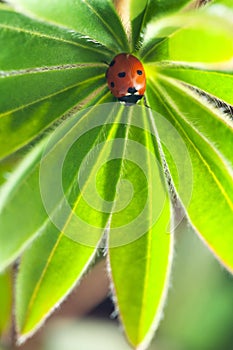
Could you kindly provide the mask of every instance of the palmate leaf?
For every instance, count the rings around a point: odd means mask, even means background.
[[[23,340],[35,329],[54,307],[69,291],[80,277],[90,262],[97,247],[108,216],[104,214],[96,216],[96,211],[89,209],[89,218],[93,220],[96,225],[103,225],[102,229],[98,231],[98,236],[92,237],[84,245],[81,239],[81,243],[70,240],[65,234],[70,224],[72,225],[72,216],[64,217],[67,213],[62,209],[65,205],[62,198],[54,204],[57,206],[53,209],[53,213],[59,212],[66,222],[61,229],[54,227],[44,209],[40,193],[43,187],[42,182],[45,184],[51,180],[55,183],[54,178],[54,172],[50,173],[50,167],[56,166],[64,152],[64,148],[69,144],[71,135],[76,136],[77,129],[82,130],[82,125],[85,125],[86,113],[82,113],[80,117],[74,120],[70,120],[60,128],[58,133],[59,143],[55,142],[56,146],[51,149],[53,161],[45,164],[50,166],[46,168],[48,173],[46,178],[41,177],[39,182],[39,164],[33,169],[26,182],[24,180],[16,193],[12,195],[11,201],[7,205],[6,211],[10,211],[14,216],[12,205],[19,198],[24,198],[25,202],[25,214],[29,215],[37,213],[37,220],[34,220],[30,223],[34,226],[34,232],[40,231],[41,235],[33,244],[23,257],[17,281],[16,315],[17,327],[19,335],[19,341]],[[65,181],[72,176],[76,179],[76,176],[83,158],[93,146],[93,142],[100,137],[101,129],[97,129],[87,135],[83,135],[81,139],[70,152],[75,152],[76,156],[68,159],[63,170]],[[67,183],[66,194],[73,198],[72,194],[76,193],[76,201],[81,202],[77,210],[81,213],[88,211],[88,207],[81,198],[81,192],[78,193],[71,189],[76,186],[74,181]],[[12,229],[12,234],[13,240],[18,231],[33,233],[33,227],[28,231],[28,215],[26,219],[19,222]],[[25,193],[25,189],[31,188],[33,186],[34,195],[33,198],[34,207],[31,207],[32,211],[30,211],[30,200],[31,194]],[[3,211],[3,220],[5,217],[5,227],[7,224],[7,218]],[[84,238],[89,232],[83,232]],[[77,231],[72,227],[72,234]],[[73,208],[78,204],[73,203]],[[73,166],[75,161],[77,168]],[[34,196],[38,194],[37,200]]]
[[[153,20],[157,20],[162,17],[177,11],[181,10],[190,3],[193,1],[187,0],[180,0],[176,1],[172,0],[167,1],[167,0],[158,1],[150,0],[130,0],[130,17],[132,28],[132,39],[133,47],[137,48],[140,44],[141,37],[148,23]]]
[[[204,69],[192,67],[187,65],[183,66],[169,64],[166,66],[162,66],[158,69],[162,74],[178,79],[179,81],[187,83],[191,86],[196,87],[227,103],[233,105],[233,95],[231,89],[233,82],[233,71],[219,71],[208,68]]]
[[[23,341],[34,331],[73,288],[93,260],[98,247],[108,248],[108,262],[116,304],[128,339],[134,348],[145,349],[159,321],[167,291],[173,247],[174,216],[171,203],[176,203],[178,194],[194,227],[228,268],[232,269],[230,230],[232,226],[232,158],[228,140],[232,138],[232,129],[221,115],[180,81],[199,87],[229,103],[232,97],[221,85],[219,92],[213,82],[214,78],[230,87],[231,73],[212,72],[211,78],[204,79],[204,68],[189,68],[186,75],[182,68],[169,64],[153,64],[161,60],[193,62],[200,66],[200,62],[213,63],[229,60],[233,53],[231,21],[223,21],[213,12],[204,12],[190,20],[191,15],[170,16],[170,12],[183,8],[189,1],[144,2],[140,2],[140,10],[131,11],[133,47],[137,46],[141,30],[145,30],[144,42],[139,53],[146,63],[148,104],[166,118],[140,107],[123,107],[117,104],[91,108],[74,115],[77,106],[85,107],[114,100],[106,88],[105,76],[106,65],[116,53],[130,50],[127,38],[110,0],[47,1],[11,0],[10,3],[32,19],[11,11],[7,7],[1,8],[1,31],[0,38],[7,49],[0,52],[1,71],[0,88],[4,97],[1,107],[0,129],[5,135],[17,131],[11,140],[4,139],[1,146],[2,158],[30,142],[42,131],[65,115],[71,117],[54,132],[50,132],[30,153],[5,185],[1,193],[0,222],[0,269],[4,269],[17,257],[22,254],[16,289],[16,320],[19,341]],[[170,187],[170,175],[175,187],[168,192],[165,183],[167,179]],[[192,42],[192,50],[187,51],[187,40]],[[216,20],[222,27],[216,33]],[[208,47],[199,37],[208,39]],[[166,14],[165,21],[159,19]],[[209,188],[208,194],[202,188]]]
[[[48,138],[44,138],[24,159],[15,170],[8,181],[2,186],[1,191],[0,214],[1,218],[0,223],[0,270],[4,269],[8,264],[12,262],[37,234],[43,232],[49,222],[48,217],[41,198],[40,185],[39,181],[40,169],[39,164]],[[91,139],[86,143],[86,147],[83,152],[87,151],[92,141]],[[98,96],[99,101],[105,101],[105,97],[101,98]],[[11,240],[9,240],[9,232],[11,232]]]
[[[40,165],[35,155],[35,164],[27,178],[23,176],[17,181],[22,183],[4,204],[2,216],[5,227],[10,224],[12,214],[16,219],[16,211],[19,207],[19,200],[24,198],[24,207],[20,212],[20,220],[11,224],[11,241],[16,240],[19,235],[19,230],[28,234],[25,244],[34,230],[34,235],[40,234],[23,255],[17,279],[16,310],[16,317],[19,341],[23,341],[30,333],[34,331],[77,282],[92,260],[105,228],[108,227],[109,263],[113,279],[114,288],[120,315],[128,337],[135,346],[148,341],[153,335],[152,331],[158,324],[167,289],[173,243],[173,236],[169,234],[170,207],[159,163],[156,159],[158,148],[155,143],[155,132],[147,111],[139,106],[128,108],[115,103],[89,109],[71,118],[59,127],[45,148],[46,140],[38,148],[37,153],[45,152]],[[126,305],[132,301],[131,288],[140,291],[135,294],[132,310],[127,310]],[[119,259],[129,265],[126,271],[120,263]],[[67,212],[66,199],[69,203],[73,212]],[[65,192],[60,195],[59,188],[60,181]],[[96,194],[93,190],[93,180],[96,184]],[[135,276],[135,261],[139,265]],[[122,288],[126,280],[129,288]],[[132,188],[127,186],[130,182],[134,189],[132,197]],[[31,222],[29,218],[36,215],[36,219]],[[151,253],[159,246],[156,254]],[[80,180],[77,188],[77,175]],[[75,221],[77,216],[82,221]],[[45,207],[50,216],[45,211]]]
[[[185,61],[196,62],[201,68],[189,67],[187,63],[182,65],[171,63],[148,66],[148,74],[151,78],[155,74],[150,80],[147,90],[149,105],[167,117],[183,137],[188,148],[193,166],[193,190],[189,205],[185,206],[191,222],[210,247],[229,270],[232,270],[232,253],[230,247],[232,243],[231,227],[233,223],[232,206],[232,166],[233,162],[231,149],[232,127],[231,122],[215,108],[208,106],[208,101],[202,98],[181,84],[182,81],[202,89],[213,96],[221,99],[227,103],[232,103],[232,95],[229,87],[232,77],[231,72],[212,70],[206,63],[231,60],[232,54],[232,37],[230,29],[232,25],[231,21],[222,22],[218,31],[215,28],[214,18],[217,14],[208,10],[203,17],[201,12],[197,28],[193,31],[192,25],[178,31],[172,29],[170,34],[158,43],[157,47],[146,52],[144,59],[149,59],[175,61]],[[183,194],[178,187],[176,176],[176,165],[164,149],[166,160],[179,196],[183,201]],[[191,44],[192,48],[182,47],[185,41]],[[208,20],[204,25],[202,21],[205,16]],[[188,189],[189,183],[182,182]],[[220,45],[217,55],[215,48]],[[210,40],[201,40],[207,36]],[[210,207],[209,202],[216,204]],[[204,42],[206,47],[200,47]],[[211,26],[205,28],[207,23]],[[170,76],[177,79],[169,79]],[[220,235],[224,230],[224,236]],[[165,80],[164,74],[168,77]],[[203,190],[208,188],[208,192]]]
[[[75,0],[77,1],[70,0],[61,3],[59,0],[49,2],[45,0],[40,1],[36,0],[8,0],[9,3],[28,15],[67,29],[74,32],[72,34],[78,33],[87,38],[97,42],[116,51],[129,51],[129,44],[125,32],[113,6],[112,1],[108,0]]]
[[[233,24],[231,16],[226,19],[211,9],[211,7],[208,7],[201,11],[192,11],[163,18],[159,21],[150,22],[145,31],[143,44],[140,50],[140,54],[145,62],[163,61],[194,62],[202,66],[207,63],[213,63],[231,60],[233,53],[233,45],[232,32]],[[223,9],[227,12],[227,7]]]
[[[106,65],[101,62],[111,59],[112,55],[108,49],[104,49],[94,43],[88,42],[80,36],[57,27],[35,21],[9,10],[5,7],[0,10],[1,23],[0,27],[2,28],[0,36],[1,46],[5,50],[1,50],[0,57],[1,72],[0,77],[0,92],[2,96],[0,110],[1,149],[0,158],[8,155],[28,143],[42,131],[79,103],[91,102],[92,95],[97,93],[106,88],[104,75],[106,70]],[[9,139],[10,132],[13,136]]]
[[[1,71],[17,70],[44,67],[46,68],[66,65],[79,64],[98,63],[107,58],[112,49],[111,47],[104,47],[100,44],[88,41],[77,32],[71,32],[63,28],[53,25],[47,23],[43,23],[20,14],[5,6],[0,7],[1,20],[0,24],[1,30],[1,46],[5,48],[0,52]]]
[[[125,210],[113,215],[110,225],[110,236],[109,240],[110,246],[108,258],[113,284],[112,288],[120,318],[129,342],[136,348],[145,349],[152,337],[154,330],[158,327],[167,293],[173,248],[173,234],[170,234],[169,219],[171,215],[170,203],[165,192],[163,177],[159,163],[156,163],[152,155],[158,152],[158,147],[154,144],[156,131],[150,111],[145,110],[143,114],[138,113],[137,118],[142,117],[141,126],[145,132],[135,131],[132,127],[128,129],[125,145],[121,176],[124,180],[128,179],[133,185],[135,193],[134,198],[135,204],[129,205]],[[147,182],[142,181],[143,179],[134,164],[126,161],[132,157],[135,159],[137,164],[143,165]],[[132,138],[144,146],[142,151],[135,146],[131,148]],[[142,206],[147,207],[144,215],[137,213]],[[133,116],[129,115],[129,123],[134,124]],[[133,225],[128,224],[129,217],[134,219]],[[132,237],[138,238],[131,242]],[[116,246],[111,248],[111,244]]]
[[[231,228],[233,224],[232,206],[233,196],[232,166],[233,162],[231,148],[232,133],[233,133],[232,127],[227,124],[223,116],[218,111],[214,110],[189,90],[173,79],[164,77],[160,74],[156,81],[151,79],[151,85],[148,91],[148,99],[152,106],[156,104],[157,108],[176,128],[182,136],[187,147],[192,164],[193,169],[192,190],[192,195],[186,209],[191,222],[210,248],[228,269],[232,270],[233,265],[231,245],[232,247],[232,239]],[[183,201],[182,193],[180,193],[176,179],[176,166],[169,156],[165,156],[171,175],[173,176],[175,188]],[[188,184],[182,184],[188,188]]]
[[[2,135],[0,144],[1,148],[0,157],[6,156],[28,143],[40,133],[50,126],[55,121],[66,113],[79,102],[87,103],[87,97],[90,104],[92,98],[91,94],[105,90],[106,93],[105,79],[103,74],[99,75],[100,68],[78,68],[76,69],[67,69],[64,71],[59,70],[49,72],[33,73],[4,79],[2,94],[8,103],[11,101],[12,106],[1,106],[8,111],[2,113],[0,121]],[[10,97],[15,90],[14,98],[20,98],[14,101],[19,104],[16,108],[12,108],[14,104]],[[20,88],[22,85],[26,87],[23,96]],[[8,138],[9,133],[13,133],[12,140]],[[95,78],[90,78],[90,74],[94,74]],[[8,84],[10,85],[10,89],[5,90]],[[48,84],[48,78],[51,84]],[[33,94],[29,93],[33,90]]]

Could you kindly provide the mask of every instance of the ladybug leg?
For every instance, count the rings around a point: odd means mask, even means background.
[[[109,67],[111,67],[115,64],[115,60],[114,59],[109,63],[106,61],[105,60],[101,61],[101,62],[105,64]]]
[[[147,104],[146,96],[144,94],[143,98],[144,106],[150,109],[152,108]]]
[[[101,61],[101,63],[103,63],[107,65],[109,68],[110,64],[106,61]]]

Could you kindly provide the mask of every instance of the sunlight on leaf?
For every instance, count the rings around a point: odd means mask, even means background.
[[[206,11],[195,12],[179,15],[174,15],[148,24],[144,37],[144,42],[140,52],[144,59],[149,62],[165,60],[187,62],[196,62],[200,64],[221,62],[231,60],[233,55],[233,40],[232,35],[233,25],[233,21],[229,19],[225,20],[220,15]],[[217,21],[218,26],[215,25]]]
[[[173,77],[179,80],[201,89],[215,97],[224,101],[229,104],[233,105],[233,95],[231,89],[233,82],[233,71],[216,71],[209,69],[203,69],[187,66],[168,66],[170,65],[164,67],[162,66],[157,69],[168,76]]]
[[[36,18],[50,23],[60,27],[64,27],[68,30],[73,32],[72,34],[78,33],[90,40],[94,42],[95,41],[111,49],[124,51],[129,49],[127,38],[119,18],[116,13],[111,0],[76,0],[75,2],[72,0],[67,0],[63,2],[56,0],[49,2],[46,0],[9,0],[8,2],[24,13]],[[113,29],[117,27],[117,32]]]
[[[156,83],[152,82],[153,88],[148,91],[149,104],[153,105],[157,99],[157,107],[179,131],[189,151],[192,163],[193,169],[192,196],[189,204],[186,208],[191,222],[199,233],[205,240],[209,246],[221,260],[229,269],[233,269],[232,250],[231,252],[232,240],[231,228],[233,224],[233,217],[232,212],[233,208],[232,155],[230,143],[225,141],[232,139],[233,129],[227,127],[220,115],[203,105],[190,93],[184,87],[174,84],[173,80],[162,78]],[[173,175],[175,164],[167,157],[168,166],[171,173]],[[216,205],[210,205],[210,203],[216,203]],[[189,108],[189,113],[187,114],[187,108]]]

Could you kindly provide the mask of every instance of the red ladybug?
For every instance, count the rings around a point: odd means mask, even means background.
[[[144,95],[146,87],[146,78],[144,69],[142,64],[135,56],[126,53],[122,53],[115,56],[111,62],[107,71],[106,75],[108,86],[113,95],[120,101],[124,102],[127,104],[136,104]]]

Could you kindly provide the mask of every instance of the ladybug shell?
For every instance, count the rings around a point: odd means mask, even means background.
[[[142,98],[145,92],[146,86],[146,81],[145,72],[142,64],[135,56],[125,53],[121,53],[114,57],[110,64],[108,69],[106,75],[108,86],[113,95],[121,101],[135,103]]]

